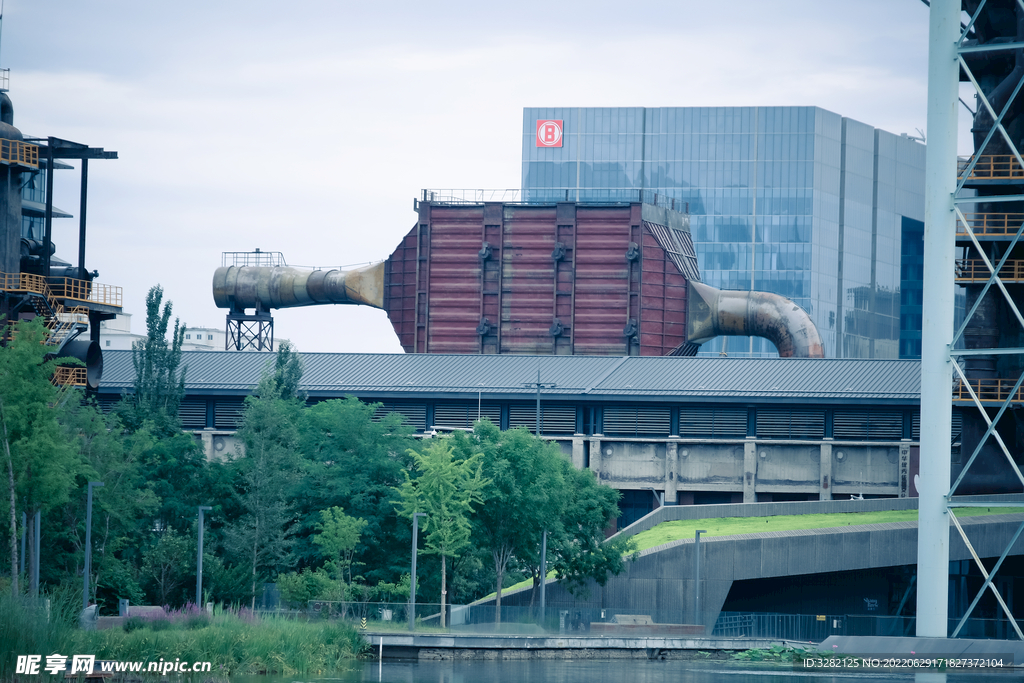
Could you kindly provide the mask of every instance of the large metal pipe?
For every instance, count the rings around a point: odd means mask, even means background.
[[[263,310],[325,304],[354,304],[383,308],[385,262],[346,271],[336,270],[314,270],[289,267],[221,267],[216,270],[213,279],[213,295],[217,307],[233,309],[239,311],[252,308]]]
[[[61,358],[76,358],[85,364],[87,371],[87,386],[91,389],[98,389],[103,374],[103,360],[101,347],[98,342],[85,339],[77,338],[64,344],[56,356],[58,363]]]
[[[715,337],[724,335],[755,336],[769,339],[776,347],[780,357],[824,358],[824,349],[819,333],[807,313],[787,297],[767,292],[721,290],[692,280],[688,283],[687,340],[694,344],[701,344]]]

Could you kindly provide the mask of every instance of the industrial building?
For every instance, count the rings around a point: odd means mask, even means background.
[[[912,497],[918,439],[919,365],[916,361],[429,354],[350,354],[304,353],[301,388],[311,402],[350,396],[382,404],[381,412],[400,412],[418,434],[470,428],[477,417],[486,417],[502,428],[536,427],[535,382],[542,381],[540,428],[543,436],[559,443],[568,459],[622,493],[620,526],[632,522],[660,505],[836,499],[855,497]],[[209,458],[226,457],[235,453],[234,434],[245,397],[251,393],[271,359],[268,353],[185,352],[186,395],[179,408],[183,426],[203,442]],[[134,371],[130,351],[107,352],[104,378],[96,398],[107,407],[134,389]]]
[[[643,192],[665,196],[689,211],[693,241],[703,282],[721,289],[767,291],[788,297],[810,314],[822,337],[827,358],[911,358],[920,357],[921,243],[923,234],[924,146],[912,137],[895,135],[817,107],[525,107],[522,132],[522,200],[529,203],[547,201],[628,201]],[[726,352],[730,355],[775,355],[775,350],[763,338],[722,338],[706,345],[701,353]]]
[[[0,178],[0,215],[4,216],[4,228],[0,237],[0,315],[6,321],[41,318],[49,332],[45,342],[51,358],[77,358],[86,366],[58,366],[53,381],[60,385],[98,387],[103,366],[100,336],[101,322],[114,318],[122,309],[122,288],[96,282],[97,273],[86,268],[88,165],[91,159],[117,159],[117,153],[53,137],[28,139],[14,125],[14,107],[6,92],[7,72],[0,73],[0,164],[5,172]],[[77,265],[57,257],[53,239],[53,219],[71,216],[52,205],[55,171],[73,168],[62,160],[79,160],[80,196]]]
[[[695,354],[700,345],[723,334],[752,334],[769,339],[781,357],[821,358],[824,354],[821,338],[807,314],[786,297],[764,292],[723,291],[702,283],[689,231],[689,215],[676,209],[674,200],[642,193],[633,201],[571,201],[524,203],[426,190],[414,204],[418,221],[386,261],[348,271],[288,267],[282,255],[272,252],[228,252],[212,278],[215,305],[227,309],[228,346],[237,350],[273,348],[273,309],[330,304],[367,305],[385,310],[406,352],[418,353],[683,356]]]

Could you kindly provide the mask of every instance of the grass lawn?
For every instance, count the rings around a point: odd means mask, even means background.
[[[809,514],[763,517],[729,517],[665,522],[632,537],[636,544],[636,550],[641,551],[678,540],[694,538],[696,529],[707,530],[701,537],[717,537],[761,532],[829,528],[834,527],[917,520],[917,510],[900,510],[896,511],[876,511],[855,513]],[[1016,508],[995,507],[991,508],[962,508],[956,511],[958,517],[1019,513],[1024,512],[1024,507]],[[504,593],[532,586],[532,582],[527,580],[502,589]],[[493,599],[493,593],[483,599]],[[552,571],[547,578],[555,578]]]
[[[708,531],[701,537],[716,537],[763,532],[829,528],[834,527],[917,520],[917,510],[897,510],[893,511],[876,511],[853,513],[809,514],[765,517],[729,517],[694,520],[684,520],[665,522],[633,536],[639,551],[682,539],[693,539],[697,528]],[[958,517],[1017,513],[1024,512],[1024,507],[1016,508],[993,507],[989,508],[963,508],[955,512]]]

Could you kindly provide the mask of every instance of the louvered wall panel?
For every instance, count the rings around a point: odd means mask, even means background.
[[[406,423],[417,431],[425,431],[426,427],[426,405],[421,403],[394,401],[381,401],[380,406],[375,412],[373,416],[373,421],[379,421],[389,413],[400,413],[405,419]]]
[[[179,416],[183,428],[190,429],[201,429],[206,427],[206,419],[207,403],[205,399],[201,400],[197,399],[184,399],[179,406]]]
[[[576,408],[572,405],[546,405],[542,403],[541,408],[541,434],[573,434],[576,430]],[[524,427],[534,431],[536,424],[536,404],[511,404],[509,411],[509,428]]]
[[[471,403],[455,403],[435,404],[433,426],[452,428],[471,428],[478,418],[478,405],[475,401]],[[487,418],[496,425],[500,425],[501,409],[499,404],[491,403],[483,403],[479,409],[479,417]]]
[[[608,407],[604,409],[603,432],[609,435],[632,436],[668,436],[670,429],[670,408],[640,407]]]
[[[875,411],[861,410],[835,410],[833,418],[833,438],[838,439],[863,440],[882,440],[897,441],[902,439],[903,429],[903,419],[902,412]]]
[[[681,408],[679,419],[679,435],[693,437],[745,437],[747,433],[747,410],[743,409],[701,408]]]
[[[216,400],[214,409],[215,425],[218,428],[224,428],[233,429],[239,427],[241,423],[242,415],[244,411],[244,403],[240,400],[221,400]]]
[[[106,394],[108,395],[97,395],[95,398],[96,405],[104,414],[109,413],[120,400],[120,396],[112,395]]]
[[[962,415],[961,410],[953,407],[951,415],[951,438],[952,442],[959,442],[962,428]],[[912,422],[911,437],[915,442],[920,440],[920,412],[915,410],[912,414]]]
[[[757,436],[761,438],[795,438],[820,439],[824,437],[825,429],[825,410],[794,410],[758,409],[756,416]]]

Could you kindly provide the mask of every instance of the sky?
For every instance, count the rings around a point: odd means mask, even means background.
[[[516,188],[520,186],[522,109],[529,106],[818,106],[898,134],[925,130],[928,14],[920,0],[763,0],[644,2],[392,2],[217,0],[159,3],[134,0],[4,0],[0,64],[9,69],[16,124],[26,135],[59,137],[119,152],[119,159],[90,163],[87,268],[99,270],[99,282],[122,286],[134,333],[145,333],[145,293],[159,283],[179,318],[188,325],[223,327],[225,311],[213,306],[211,278],[225,251],[281,251],[290,265],[337,266],[384,260],[414,224],[413,200],[423,188]],[[384,311],[350,305],[275,310],[275,336],[290,339],[303,352],[402,352]],[[77,170],[56,175],[55,204],[75,215],[79,206]],[[57,255],[74,262],[77,252],[77,218],[53,223]]]

